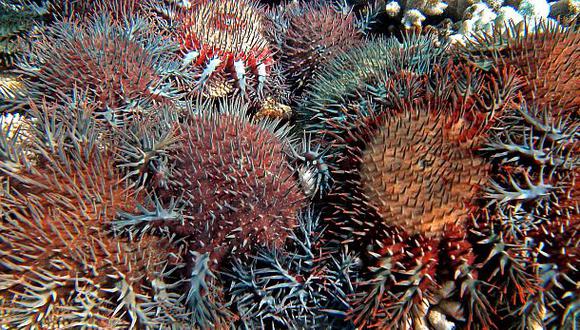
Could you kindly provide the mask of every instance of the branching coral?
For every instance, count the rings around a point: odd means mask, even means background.
[[[389,1],[377,0],[375,1],[369,1],[369,7],[380,6],[388,16],[399,19],[403,27],[407,29],[416,29],[421,30],[424,21],[429,17],[442,15],[446,10],[448,6],[447,2],[439,0],[419,0]]]

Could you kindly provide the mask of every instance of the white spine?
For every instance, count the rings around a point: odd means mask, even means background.
[[[183,57],[182,64],[182,68],[184,68],[190,65],[193,61],[197,59],[197,58],[200,54],[199,52],[194,50],[189,52]]]
[[[209,62],[207,66],[203,71],[198,81],[198,85],[203,85],[216,70],[218,67],[222,62],[222,60],[217,57],[213,57]]]
[[[263,91],[265,84],[267,76],[266,66],[264,63],[260,63],[257,68],[258,70],[258,94],[261,95]]]
[[[245,96],[246,86],[246,70],[245,63],[241,60],[237,60],[239,61],[234,62],[234,69],[236,73],[236,78],[238,82],[241,94]]]

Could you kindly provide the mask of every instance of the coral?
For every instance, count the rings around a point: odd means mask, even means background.
[[[550,10],[550,6],[547,1],[543,0],[522,0],[518,6],[518,10],[522,15],[546,18],[548,17]]]
[[[155,212],[128,217],[123,226],[152,225],[165,228],[171,233],[190,238],[191,249],[210,254],[211,268],[218,268],[230,254],[240,255],[259,244],[280,246],[287,235],[286,228],[294,227],[303,196],[292,178],[293,172],[286,159],[288,144],[286,127],[276,128],[278,122],[265,121],[253,122],[247,119],[247,106],[242,106],[239,101],[223,104],[217,109],[208,104],[202,105],[178,128],[179,141],[172,147],[168,157],[171,162],[166,189],[158,189],[157,193],[164,204],[176,206],[162,209],[157,206],[157,212],[169,212],[165,220],[161,222]],[[174,200],[176,196],[182,196],[179,202]]]
[[[0,297],[0,307],[3,316],[0,322],[4,327],[25,327],[29,326],[50,327],[70,326],[81,327],[138,327],[166,326],[181,318],[187,319],[185,308],[180,302],[180,295],[172,291],[177,282],[168,276],[183,265],[171,247],[169,241],[151,237],[127,238],[113,236],[108,229],[117,212],[132,210],[138,201],[130,189],[126,188],[115,166],[114,149],[97,141],[98,131],[89,111],[77,108],[67,111],[59,105],[42,105],[42,109],[32,106],[31,111],[38,120],[31,143],[37,156],[36,163],[27,162],[26,157],[18,157],[22,152],[18,144],[3,144],[2,154],[11,155],[0,160],[2,178],[8,183],[2,187],[0,205],[2,217],[0,224],[0,267],[2,271]]]
[[[426,15],[431,16],[436,16],[441,15],[445,11],[448,6],[445,2],[437,0],[432,0],[428,1],[424,1],[420,6],[414,5],[416,6],[422,10]]]
[[[389,16],[394,17],[398,15],[401,9],[400,5],[396,1],[392,1],[387,4],[386,3],[385,10],[386,12]]]
[[[362,31],[371,30],[371,25],[378,22],[382,21],[381,14],[384,13],[390,18],[399,20],[405,30],[415,30],[420,31],[423,27],[423,23],[427,18],[432,19],[432,17],[439,16],[447,12],[448,2],[440,0],[410,0],[396,1],[374,0],[371,1],[358,1],[360,4],[353,4],[349,10],[355,9],[358,14],[357,24]],[[347,12],[345,5],[348,1],[342,1],[340,6],[343,12]],[[363,7],[360,2],[366,3]]]
[[[176,39],[180,43],[183,56],[182,61],[182,69],[192,76],[191,87],[194,92],[201,92],[212,97],[219,97],[237,93],[246,96],[256,96],[261,97],[267,91],[271,67],[274,63],[269,43],[264,34],[264,15],[262,10],[254,0],[231,1],[215,1],[203,0],[195,2],[192,7],[179,10],[176,19],[179,23],[176,29]]]
[[[300,96],[303,90],[307,88],[317,71],[327,62],[344,52],[361,44],[361,35],[355,27],[355,18],[353,13],[345,15],[337,11],[329,5],[317,5],[307,4],[296,8],[292,7],[284,12],[273,15],[278,22],[273,25],[279,29],[273,33],[278,34],[271,38],[279,41],[278,51],[281,56],[281,61],[288,77],[288,82],[294,95]]]
[[[509,28],[513,26],[516,26],[525,20],[525,17],[521,13],[517,11],[512,7],[508,6],[505,6],[498,9],[496,18],[494,22],[495,26],[495,29],[499,29],[502,33],[506,33]]]
[[[421,28],[423,23],[424,22],[426,18],[419,10],[415,9],[411,9],[411,10],[406,11],[403,17],[401,22],[404,26],[406,29]]]
[[[477,3],[467,8],[464,14],[464,19],[460,28],[459,33],[463,35],[469,35],[475,32],[479,33],[488,34],[493,34],[494,22],[497,16],[495,12],[484,3]]]
[[[454,6],[451,15],[460,20],[455,24],[457,28],[456,33],[450,35],[450,41],[454,44],[459,44],[463,46],[494,35],[500,38],[505,37],[511,34],[516,35],[530,34],[543,32],[546,23],[558,25],[557,21],[548,17],[550,10],[550,6],[545,0],[521,1],[504,6],[502,1],[466,1],[465,2],[457,1],[458,7]]]
[[[237,260],[229,276],[232,281],[230,288],[231,300],[237,313],[241,316],[240,321],[244,328],[293,329],[303,328],[322,329],[333,327],[343,328],[349,324],[343,319],[349,306],[344,303],[352,290],[352,272],[357,266],[355,257],[344,253],[341,258],[330,257],[324,252],[325,244],[322,238],[324,234],[324,226],[318,216],[309,211],[300,215],[298,227],[288,238],[288,247],[281,249],[262,249],[250,262]]]
[[[30,81],[30,89],[34,99],[48,98],[54,100],[61,100],[72,96],[79,90],[94,99],[98,115],[113,125],[122,125],[127,119],[146,109],[147,105],[168,102],[175,97],[167,92],[168,84],[164,78],[174,65],[167,53],[174,49],[171,43],[166,43],[152,35],[146,22],[137,18],[130,20],[123,27],[114,25],[108,16],[99,16],[85,24],[77,21],[55,23],[41,38],[34,50],[34,59],[23,69]],[[28,100],[24,99],[19,101],[26,104]]]
[[[483,0],[485,1],[469,0],[466,1],[462,0],[447,0],[448,5],[444,15],[452,19],[456,22],[461,21],[466,15],[466,10],[470,7],[477,4],[482,4],[496,12],[501,8],[507,8],[505,7],[513,8],[513,4],[510,0],[506,1],[502,0]]]
[[[520,74],[525,80],[523,91],[525,99],[531,104],[550,105],[555,112],[559,112],[578,115],[580,108],[580,97],[575,86],[580,84],[580,67],[576,64],[579,60],[580,34],[573,28],[564,30],[554,23],[546,22],[541,22],[533,28],[540,29],[536,33],[530,28],[524,27],[523,32],[517,30],[504,37],[496,35],[484,37],[474,43],[475,49],[491,49],[494,64],[500,66],[512,66],[518,68]]]
[[[440,0],[408,0],[399,2],[399,9],[394,12],[395,7],[392,2],[386,5],[385,10],[391,15],[396,12],[402,12],[402,17],[401,22],[406,29],[421,29],[424,21],[427,17],[438,16],[444,13],[449,5],[445,2]]]

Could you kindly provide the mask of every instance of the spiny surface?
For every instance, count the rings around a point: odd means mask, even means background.
[[[93,17],[105,13],[110,14],[115,22],[121,23],[131,16],[137,13],[145,7],[150,2],[147,0],[96,0],[74,1],[55,1],[51,8],[55,16],[74,17],[84,20],[89,20]]]
[[[277,131],[267,123],[253,123],[244,118],[245,114],[228,111],[222,114],[194,115],[187,124],[181,126],[182,141],[174,156],[175,163],[168,197],[182,195],[186,205],[184,211],[185,224],[171,226],[173,231],[182,235],[191,235],[193,245],[198,251],[209,252],[214,263],[220,262],[229,252],[244,253],[251,245],[264,244],[282,245],[287,234],[286,228],[295,227],[296,218],[303,196],[292,179],[293,172],[285,158],[286,139],[284,130]]]
[[[171,47],[171,43],[162,45],[151,36],[146,22],[139,19],[130,20],[123,27],[114,25],[108,16],[99,16],[86,23],[76,21],[56,23],[42,37],[34,52],[39,62],[39,70],[26,70],[32,81],[32,88],[37,92],[33,95],[44,95],[59,100],[74,95],[76,91],[85,92],[88,97],[94,98],[97,107],[106,119],[115,124],[121,123],[124,118],[139,112],[144,105],[167,100],[162,93],[162,72],[171,65],[166,53]]]
[[[312,210],[298,216],[299,226],[289,235],[285,248],[261,248],[256,256],[244,256],[236,260],[230,275],[231,279],[230,291],[233,310],[240,316],[240,325],[246,328],[291,329],[314,329],[343,328],[348,327],[349,322],[344,320],[344,310],[348,309],[347,295],[351,293],[348,283],[355,267],[356,261],[352,254],[345,253],[335,258],[325,254],[324,225],[319,217]],[[275,314],[268,312],[275,310]]]
[[[0,5],[0,70],[12,67],[17,57],[28,48],[19,38],[27,39],[27,36],[33,31],[34,27],[42,18],[42,13],[34,7],[26,4],[26,2],[10,1],[3,1]]]
[[[437,233],[445,223],[457,221],[468,211],[474,199],[474,192],[486,178],[486,163],[475,155],[481,135],[496,119],[495,114],[504,112],[505,107],[512,106],[518,82],[507,72],[486,73],[482,78],[480,70],[473,67],[448,63],[433,70],[433,85],[423,76],[405,72],[386,80],[384,90],[393,106],[376,99],[368,100],[362,109],[346,108],[351,113],[327,122],[332,129],[327,136],[329,147],[335,155],[327,160],[336,177],[334,188],[328,195],[328,205],[336,208],[331,217],[337,221],[337,225],[344,228],[346,237],[366,237],[373,233],[374,219],[368,215],[378,212],[378,216],[392,225],[405,223],[414,232],[420,232],[421,223],[432,217],[438,217]],[[396,94],[416,95],[397,101]],[[493,88],[504,81],[500,88]],[[475,176],[482,176],[480,182]]]
[[[179,259],[173,255],[168,241],[149,237],[141,237],[137,240],[112,236],[106,228],[119,211],[129,211],[135,208],[137,201],[116,171],[115,158],[110,148],[96,143],[96,132],[89,113],[63,114],[63,107],[38,110],[32,107],[40,123],[30,147],[36,154],[35,163],[30,163],[23,157],[18,158],[18,144],[3,143],[2,158],[0,165],[4,185],[0,191],[0,210],[3,216],[0,225],[0,296],[1,325],[9,328],[35,326],[50,328],[66,324],[81,327],[113,328],[138,325],[143,327],[163,325],[185,316],[185,310],[170,291],[166,275],[175,266],[179,264]],[[42,115],[47,113],[57,114],[58,118]]]
[[[379,130],[363,153],[361,167],[361,183],[365,193],[386,222],[400,226],[412,233],[419,232],[429,236],[440,236],[446,225],[454,224],[464,218],[479,186],[487,180],[485,161],[473,154],[473,143],[461,143],[454,139],[453,127],[447,127],[444,119],[440,116],[413,114],[408,113],[387,121]],[[456,128],[460,129],[461,123],[457,123]]]
[[[189,15],[184,17],[186,27],[182,41],[185,46],[197,49],[205,47],[209,50],[213,49],[227,51],[234,53],[245,53],[266,48],[268,44],[267,40],[262,36],[262,17],[255,4],[251,1],[245,0],[237,3],[232,1],[200,1],[195,8],[188,12]]]
[[[485,199],[489,201],[487,208],[475,215],[476,227],[471,231],[478,235],[477,250],[484,256],[480,273],[490,284],[498,288],[491,291],[490,297],[494,297],[501,309],[509,312],[509,321],[520,327],[530,327],[534,324],[547,328],[569,328],[577,319],[577,308],[574,304],[579,298],[578,281],[578,268],[570,265],[577,265],[579,241],[577,237],[580,210],[578,206],[578,118],[553,111],[550,107],[542,108],[521,106],[505,115],[493,130],[499,132],[489,137],[484,150],[489,153],[496,169],[486,188]]]
[[[294,94],[299,95],[311,82],[316,72],[321,69],[324,64],[340,54],[361,44],[361,35],[356,29],[354,23],[354,14],[343,14],[338,12],[330,6],[306,5],[298,9],[290,10],[286,33],[281,32],[283,41],[279,47],[284,67],[289,77],[289,81],[292,85]]]
[[[514,66],[519,69],[518,73],[526,79],[522,90],[526,99],[530,103],[544,106],[551,105],[556,112],[571,113],[578,115],[580,111],[580,94],[577,87],[580,83],[580,34],[577,27],[565,29],[553,23],[539,22],[537,27],[525,27],[523,31],[517,30],[511,32],[507,37],[497,36],[489,36],[477,42],[477,47],[492,48],[495,52],[494,56],[496,64]]]
[[[18,97],[23,97],[26,93],[26,89],[25,85],[20,76],[14,74],[1,72],[0,75],[0,100],[6,101],[9,100],[14,100]]]
[[[377,39],[336,57],[325,65],[316,76],[311,86],[305,93],[304,100],[298,108],[298,121],[308,132],[317,133],[323,131],[340,132],[336,124],[343,126],[357,117],[356,112],[364,113],[372,110],[371,107],[392,106],[395,102],[407,98],[411,99],[417,97],[411,90],[398,89],[396,94],[391,95],[386,82],[392,78],[398,82],[398,77],[402,72],[418,77],[431,75],[435,66],[442,63],[446,58],[442,48],[436,47],[431,36],[413,36],[406,36],[401,42],[395,38],[383,39]]]
[[[210,96],[221,97],[236,91],[244,95],[251,91],[261,94],[273,61],[268,41],[263,34],[263,13],[256,2],[252,0],[233,1],[229,0],[221,1],[202,0],[197,2],[190,8],[180,10],[178,17],[179,24],[177,34],[177,39],[181,45],[184,56],[183,65],[186,70],[194,74],[194,84],[196,89],[201,90]]]
[[[329,140],[334,151],[328,162],[336,180],[333,188],[323,199],[327,201],[330,237],[340,244],[347,244],[362,252],[363,270],[352,304],[351,316],[356,326],[362,328],[445,328],[480,324],[484,327],[492,327],[498,314],[491,305],[501,299],[487,298],[487,282],[479,277],[478,263],[487,257],[488,250],[482,253],[474,248],[484,237],[471,237],[473,213],[483,208],[489,178],[494,169],[489,160],[481,156],[478,150],[485,141],[485,135],[502,114],[515,105],[519,83],[511,70],[485,72],[470,64],[450,62],[444,65],[436,65],[429,77],[403,71],[386,79],[385,93],[393,103],[370,98],[364,110],[352,110],[352,117],[336,118],[332,124],[336,126],[336,132],[331,132]],[[399,93],[410,96],[398,100]],[[498,265],[492,264],[490,270],[497,270]]]

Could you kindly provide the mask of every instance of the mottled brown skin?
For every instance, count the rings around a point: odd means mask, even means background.
[[[461,143],[453,139],[458,135],[445,125],[444,118],[431,115],[407,113],[387,121],[378,131],[363,153],[361,167],[361,182],[363,189],[371,204],[375,205],[386,223],[399,226],[411,233],[422,233],[428,237],[441,236],[445,227],[456,223],[465,218],[480,186],[486,182],[488,167],[483,159],[474,155],[473,141]]]
[[[296,225],[296,215],[304,198],[292,178],[293,172],[289,167],[284,154],[284,142],[268,130],[237,115],[223,114],[214,117],[197,116],[181,127],[182,141],[180,146],[173,156],[175,163],[174,176],[170,179],[172,183],[166,197],[183,195],[186,204],[184,225],[171,225],[171,231],[183,236],[188,235],[195,250],[202,253],[209,252],[214,266],[231,253],[241,255],[257,244],[273,246],[283,245],[289,229]]]
[[[543,106],[551,106],[554,112],[558,113],[580,115],[580,95],[578,87],[580,83],[580,33],[573,28],[565,32],[560,32],[554,27],[548,27],[546,32],[534,34],[529,33],[524,37],[509,39],[506,48],[499,51],[499,55],[496,59],[498,64],[515,66],[525,81],[522,90],[527,103]]]
[[[478,204],[479,193],[488,180],[490,165],[475,153],[480,142],[471,123],[453,111],[445,108],[432,108],[428,106],[415,109],[405,109],[401,113],[385,114],[369,121],[361,136],[365,143],[359,152],[360,181],[358,185],[364,199],[379,216],[368,219],[377,222],[367,236],[372,236],[367,247],[372,252],[368,260],[370,273],[365,295],[354,302],[353,320],[357,326],[372,328],[402,328],[404,324],[412,328],[420,327],[429,313],[439,304],[451,303],[457,304],[458,297],[437,297],[441,283],[460,281],[466,279],[465,271],[475,260],[472,245],[467,239],[469,225],[467,221]],[[458,317],[472,317],[477,307],[472,310],[457,310]],[[472,299],[470,291],[463,294],[466,300]],[[470,272],[469,278],[477,279],[477,272]],[[425,303],[424,299],[430,299],[427,307],[423,307]],[[375,124],[376,128],[365,131]]]
[[[337,228],[332,230],[341,239],[345,238],[350,242],[372,240],[378,222],[401,226],[413,233],[425,234],[431,238],[440,237],[444,226],[462,222],[478,203],[477,192],[486,180],[489,166],[476,154],[485,134],[505,108],[514,106],[514,99],[517,89],[517,78],[509,79],[511,71],[483,73],[474,66],[450,63],[444,66],[434,68],[434,87],[426,87],[426,79],[417,75],[400,72],[386,82],[387,93],[396,107],[377,110],[368,114],[358,114],[356,107],[352,110],[352,119],[330,123],[336,131],[345,130],[340,134],[329,132],[331,144],[342,153],[336,159],[335,179],[338,183],[328,196],[328,204],[333,208],[331,217]],[[400,168],[392,169],[397,160]],[[383,152],[391,153],[383,160]],[[506,83],[498,88],[498,81]],[[432,229],[430,222],[438,223]],[[398,98],[402,93],[406,97]]]
[[[336,121],[335,125],[346,133],[331,134],[333,144],[337,149],[335,177],[337,184],[327,197],[330,208],[331,232],[340,241],[362,251],[361,257],[366,269],[359,296],[353,301],[351,316],[358,328],[420,328],[426,325],[426,320],[446,304],[456,307],[443,311],[447,318],[464,319],[468,327],[477,324],[489,328],[494,324],[494,308],[486,298],[488,288],[481,285],[478,269],[474,266],[481,257],[475,249],[480,238],[471,239],[472,217],[483,206],[481,197],[493,168],[490,162],[479,151],[490,128],[500,115],[515,105],[519,80],[508,70],[484,72],[473,66],[449,62],[445,67],[434,67],[433,84],[427,88],[423,79],[401,72],[388,81],[386,87],[392,90],[394,108],[384,107],[355,116],[355,120]],[[443,294],[441,288],[449,282],[456,286]]]

